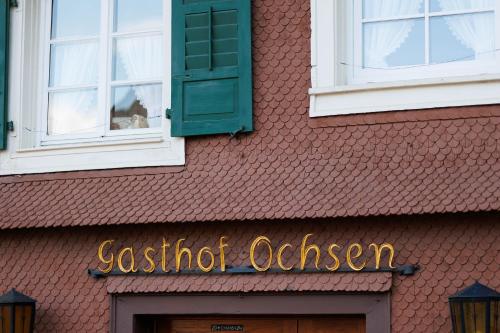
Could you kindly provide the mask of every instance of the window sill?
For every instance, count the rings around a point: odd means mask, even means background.
[[[102,142],[94,142],[66,145],[56,145],[31,148],[15,148],[16,136],[12,135],[9,139],[11,145],[7,151],[0,154],[0,175],[25,174],[47,173],[86,170],[93,170],[127,168],[144,167],[175,166],[185,165],[184,139],[164,138],[160,137],[129,140]]]
[[[91,139],[87,141],[79,141],[65,143],[56,141],[50,142],[44,142],[40,147],[28,148],[22,148],[17,151],[20,152],[32,152],[67,149],[81,148],[98,147],[119,146],[141,144],[155,143],[159,143],[163,141],[163,138],[159,135],[148,137],[111,138],[95,139]]]
[[[317,117],[366,113],[436,108],[458,106],[483,105],[500,103],[500,74],[485,74],[481,75],[446,78],[401,81],[395,82],[373,83],[360,85],[312,88],[309,92],[311,96],[310,117]]]

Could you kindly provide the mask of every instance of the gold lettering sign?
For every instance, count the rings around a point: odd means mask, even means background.
[[[320,259],[321,251],[318,246],[314,244],[310,245],[306,245],[308,240],[314,234],[308,234],[303,238],[301,246],[301,260],[300,269],[303,270],[305,269],[306,262],[308,254],[312,251],[314,251],[315,255],[315,266],[319,271],[319,263]]]
[[[118,257],[118,266],[120,270],[124,273],[126,273],[137,272],[137,268],[135,266],[135,260],[134,249],[131,247],[126,247],[121,250]],[[123,262],[123,260],[126,255],[128,255],[130,259],[128,268],[126,268]]]
[[[212,271],[215,265],[215,257],[210,247],[203,247],[198,253],[197,258],[197,262],[198,266],[202,271],[207,273]],[[204,254],[208,254],[208,255],[210,259],[210,263],[208,266],[204,266],[203,263],[202,258]]]
[[[99,267],[99,270],[104,273],[108,273],[112,271],[114,266],[114,255],[111,253],[110,259],[105,259],[103,253],[106,246],[113,244],[113,240],[106,240],[100,244],[98,251],[98,256],[100,261],[105,264],[108,265],[106,268],[103,268]]]
[[[188,259],[188,268],[191,269],[192,265],[192,254],[190,249],[189,248],[181,247],[182,242],[186,240],[184,239],[179,239],[176,244],[175,255],[176,268],[176,272],[179,272],[181,269],[181,260],[184,254],[185,255],[186,255]]]
[[[379,269],[380,267],[381,255],[383,250],[386,249],[389,251],[389,256],[390,254],[389,260],[389,264],[388,264],[390,268],[395,268],[392,264],[393,259],[394,255],[394,248],[391,244],[385,243],[380,246],[374,243],[373,243],[368,247],[372,248],[373,247],[374,248],[376,264],[376,269]]]
[[[154,248],[148,247],[144,250],[144,256],[146,260],[149,264],[149,268],[142,269],[147,273],[151,273],[155,271],[156,269],[156,265],[152,256],[154,254],[155,250]],[[150,254],[151,252],[151,256]]]
[[[257,271],[262,272],[269,270],[272,264],[273,257],[273,253],[270,239],[264,236],[259,236],[261,237],[256,238],[252,244],[250,250],[250,260],[252,265]],[[262,243],[267,247],[268,253],[268,258],[266,266],[262,267],[261,267],[256,263],[255,256],[255,252],[256,248]]]
[[[162,259],[161,263],[162,271],[164,272],[168,272],[171,271],[167,269],[167,251],[170,247],[170,243],[166,242],[166,241],[163,237],[162,250]]]
[[[292,249],[292,245],[287,243],[281,246],[278,251],[277,258],[277,262],[279,267],[284,271],[289,271],[293,269],[294,267],[293,265],[286,267],[283,263],[282,255],[283,255],[284,250],[286,250],[288,248]]]
[[[333,260],[334,260],[334,264],[331,266],[326,266],[327,269],[333,272],[337,271],[340,267],[340,261],[338,257],[334,252],[335,247],[336,248],[340,249],[341,248],[339,245],[335,244],[331,244],[328,249],[328,253]]]
[[[225,257],[225,248],[229,247],[227,243],[225,243],[226,237],[224,236],[222,236],[219,241],[220,262],[220,268],[222,272],[225,272],[226,270]]]
[[[374,262],[374,270],[381,270],[383,260],[387,260],[385,269],[394,269],[395,250],[393,245],[389,243],[376,244],[372,243],[365,247],[360,243],[353,243],[342,246],[332,241],[325,249],[314,243],[314,234],[307,234],[302,239],[301,244],[295,246],[289,243],[275,243],[267,236],[259,236],[251,241],[248,251],[248,263],[240,266],[251,266],[256,272],[265,272],[270,270],[286,272],[295,271],[318,271],[333,272],[349,270],[359,272],[367,268],[368,263]],[[123,274],[142,272],[148,274],[159,272],[169,273],[173,270],[178,273],[185,269],[195,269],[202,273],[208,273],[213,271],[226,272],[226,256],[230,248],[229,237],[221,236],[216,244],[208,244],[200,248],[191,248],[184,245],[185,238],[178,239],[173,244],[163,238],[158,247],[148,246],[143,249],[135,249],[129,246],[114,248],[116,244],[115,240],[105,240],[98,247],[97,256],[99,260],[98,271],[105,274],[117,271]],[[272,267],[275,261],[276,267]]]

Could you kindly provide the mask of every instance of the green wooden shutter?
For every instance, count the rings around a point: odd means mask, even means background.
[[[8,83],[8,70],[9,38],[9,32],[10,0],[0,0],[0,149],[2,150],[6,149],[7,137],[7,99],[8,95],[7,91]]]
[[[250,0],[173,0],[172,85],[172,109],[170,113],[172,121],[172,137],[213,134],[245,132],[253,131],[252,115],[251,9]]]

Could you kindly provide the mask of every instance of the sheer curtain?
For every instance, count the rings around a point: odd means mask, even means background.
[[[494,32],[494,17],[493,13],[482,13],[480,14],[473,14],[446,16],[445,20],[450,30],[457,39],[465,46],[475,51],[476,58],[485,58],[492,57],[495,49]],[[479,9],[494,8],[495,4],[495,0],[438,0],[443,11],[452,11],[476,8]]]
[[[162,36],[137,37],[117,40],[117,50],[118,56],[123,65],[129,80],[144,80],[161,77],[163,69]],[[139,85],[133,87],[136,96],[141,105],[148,111],[148,122],[151,127],[159,127],[161,123],[162,103],[162,85],[157,84],[153,85]]]
[[[398,49],[408,37],[414,26],[415,20],[400,20],[377,23],[368,23],[364,25],[364,43],[365,67],[378,68],[384,68],[389,67],[385,59]],[[365,18],[387,18],[418,13],[419,8],[422,4],[423,0],[381,0],[377,1],[371,0],[366,0],[364,6],[365,14]]]
[[[84,131],[87,132],[94,130],[97,124],[97,99],[96,90],[71,90],[51,93],[49,99],[48,126],[48,135],[71,134]],[[54,46],[51,52],[51,87],[58,87],[72,86],[82,84],[93,84],[97,82],[97,67],[98,43],[77,44],[60,45]]]

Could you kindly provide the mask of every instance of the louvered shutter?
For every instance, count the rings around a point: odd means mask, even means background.
[[[8,71],[9,39],[9,32],[10,0],[0,0],[0,150],[6,149],[7,137],[7,99],[8,95],[7,91],[8,83]]]
[[[247,132],[253,130],[252,117],[252,79],[251,56],[251,9],[250,0],[173,0],[172,85],[172,108],[170,112],[172,123],[172,136],[188,136],[225,133]]]

